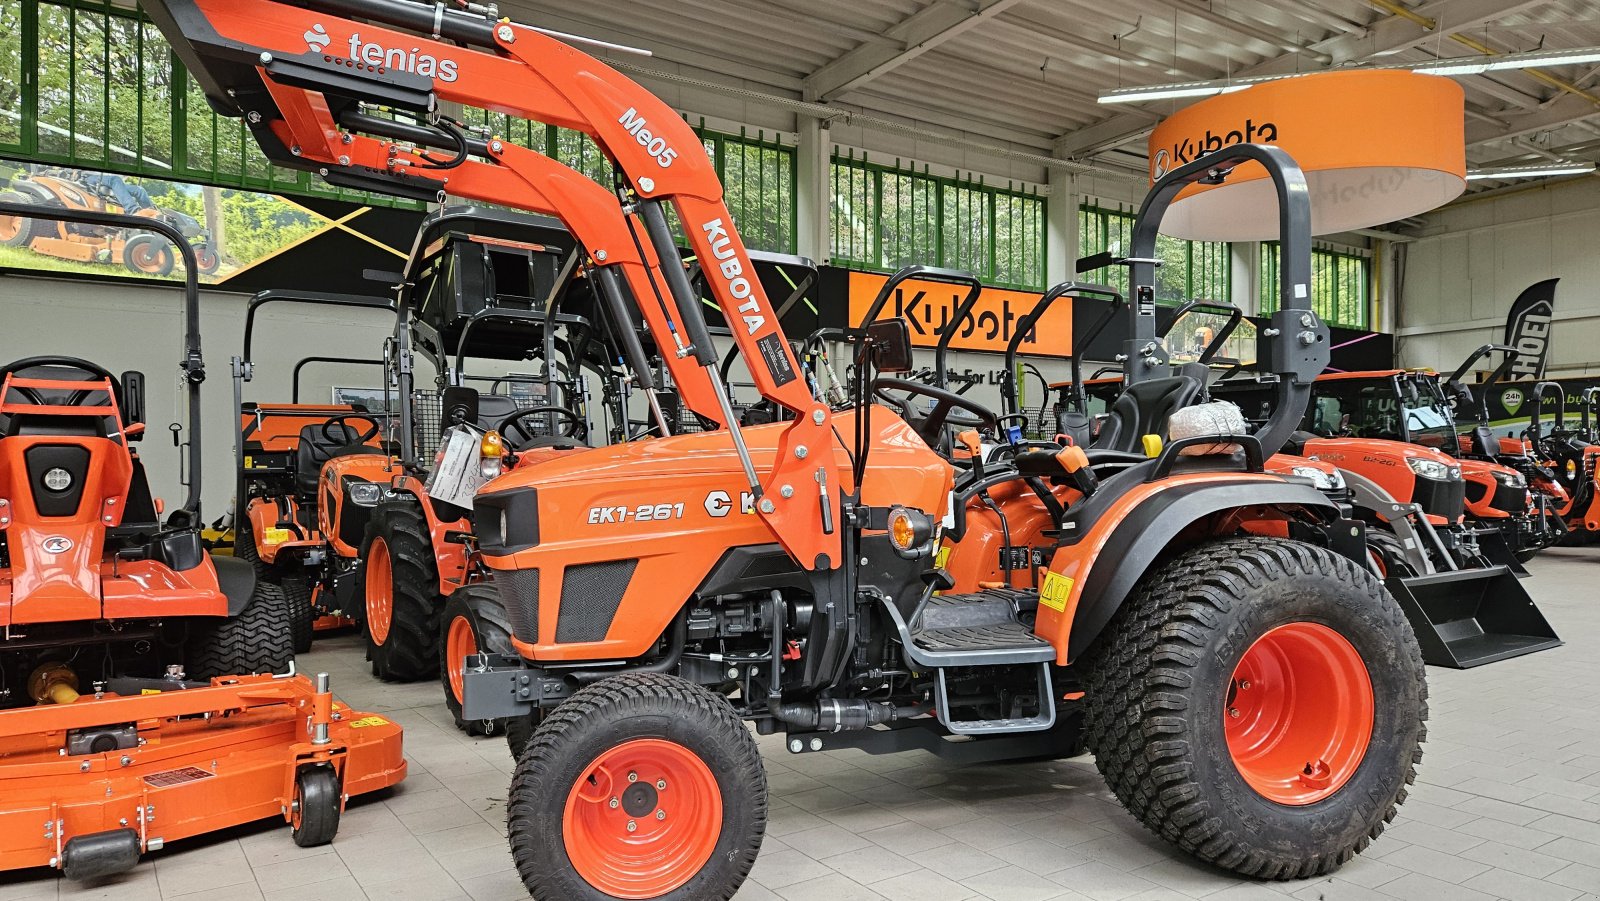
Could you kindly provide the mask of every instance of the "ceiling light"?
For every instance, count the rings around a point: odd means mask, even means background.
[[[1568,175],[1591,174],[1597,169],[1595,163],[1573,163],[1487,169],[1469,170],[1465,176],[1467,180],[1503,180]]]
[[[1202,97],[1235,92],[1261,82],[1290,76],[1276,76],[1242,81],[1197,82],[1162,86],[1148,86],[1119,89],[1101,94],[1097,100],[1102,104],[1131,103],[1151,100]]]

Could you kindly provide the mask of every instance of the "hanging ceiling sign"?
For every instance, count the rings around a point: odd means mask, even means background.
[[[1402,71],[1354,71],[1323,73],[1268,82],[1216,96],[1182,109],[1159,124],[1150,136],[1148,147],[1151,180],[1228,145],[1250,143],[1273,144],[1288,152],[1305,171],[1311,194],[1313,234],[1326,234],[1379,225],[1435,209],[1460,195],[1465,187],[1464,94],[1454,80]],[[1161,225],[1162,233],[1185,239],[1224,241],[1272,240],[1279,236],[1274,188],[1262,166],[1249,163],[1240,166],[1222,186],[1189,186],[1171,206]]]
[[[956,331],[949,345],[951,349],[1003,353],[1017,328],[1019,320],[1033,310],[1041,297],[1040,293],[985,287],[967,318],[955,325]],[[880,318],[900,318],[907,322],[914,347],[935,348],[968,287],[941,282],[912,280],[900,284],[881,312]],[[1025,356],[1068,356],[1071,352],[1073,309],[1071,298],[1061,298],[1048,309],[1031,334],[1022,340],[1018,352]],[[853,271],[849,273],[849,322],[859,325],[888,276],[882,274]]]

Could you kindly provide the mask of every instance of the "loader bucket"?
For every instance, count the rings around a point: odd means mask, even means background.
[[[1429,665],[1465,669],[1560,646],[1561,642],[1515,574],[1506,566],[1499,565],[1478,569],[1467,569],[1420,576],[1389,578],[1386,584],[1404,609],[1420,644],[1424,661]]]

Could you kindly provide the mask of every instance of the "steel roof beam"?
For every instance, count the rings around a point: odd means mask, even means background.
[[[805,79],[806,91],[809,99],[827,100],[859,87],[1018,4],[1024,0],[937,0],[886,30],[880,39],[864,43],[824,65]]]

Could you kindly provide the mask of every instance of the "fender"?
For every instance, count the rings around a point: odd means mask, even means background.
[[[244,610],[254,593],[256,578],[254,565],[236,557],[212,556],[211,560],[215,569],[219,588],[227,599],[228,617],[236,617]]]
[[[438,574],[438,589],[441,597],[446,597],[465,584],[469,567],[467,545],[460,542],[449,542],[445,540],[447,532],[472,532],[471,524],[465,515],[446,521],[439,514],[435,501],[427,494],[422,480],[410,475],[398,476],[390,484],[396,493],[408,494],[417,500],[426,524]]]
[[[1339,507],[1316,488],[1268,474],[1241,474],[1230,476],[1208,471],[1137,484],[1112,502],[1077,540],[1058,549],[1050,564],[1051,574],[1071,581],[1059,608],[1046,602],[1042,594],[1036,633],[1057,647],[1059,665],[1068,665],[1089,648],[1138,583],[1178,537],[1195,524],[1227,512],[1256,507],[1302,507],[1328,521],[1339,516]]]

